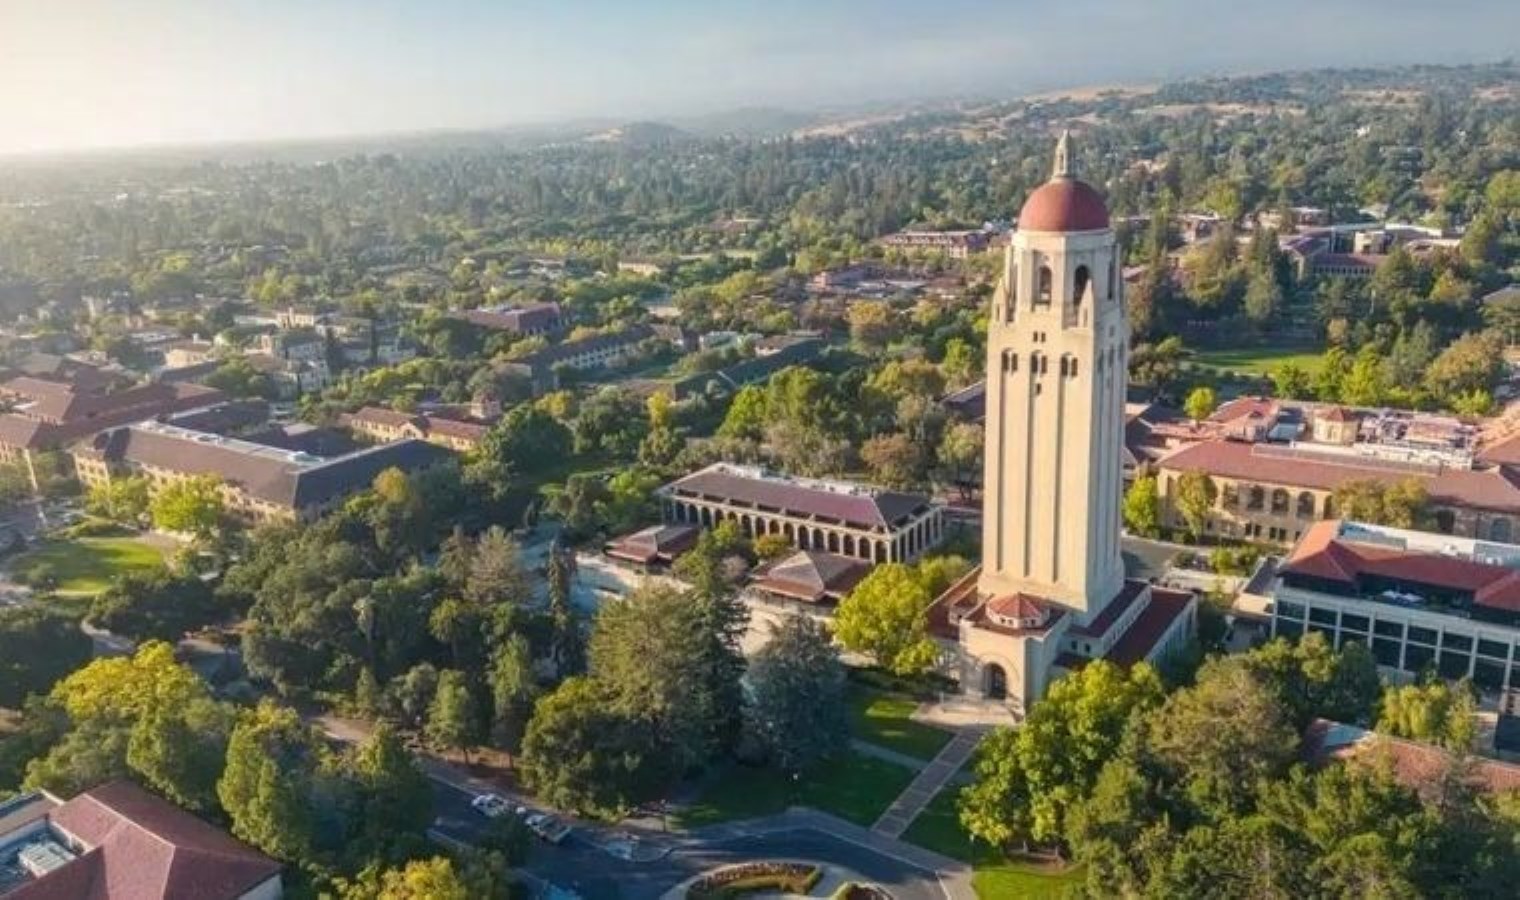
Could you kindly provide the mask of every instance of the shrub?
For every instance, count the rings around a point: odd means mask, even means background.
[[[83,520],[62,530],[62,535],[69,539],[97,537],[112,537],[123,536],[131,534],[130,530],[114,522],[104,519],[91,517]]]

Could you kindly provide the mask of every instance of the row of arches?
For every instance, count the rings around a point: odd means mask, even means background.
[[[1037,307],[1048,306],[1053,302],[1055,283],[1054,271],[1050,265],[1042,263],[1036,268],[1033,303]],[[1092,271],[1088,265],[1080,264],[1072,272],[1072,302],[1074,306],[1081,306],[1092,279]],[[1018,266],[1010,267],[1007,295],[1011,304],[1019,299],[1019,289]],[[1117,259],[1111,261],[1106,295],[1111,301],[1116,295],[1116,285],[1120,277]]]
[[[671,504],[669,518],[681,523],[712,527],[725,520],[734,520],[747,537],[754,538],[769,534],[782,535],[797,549],[823,551],[875,563],[911,560],[939,542],[943,536],[943,520],[937,515],[926,516],[892,536],[863,534],[849,529],[816,525],[761,513],[730,510],[708,505],[676,501]]]

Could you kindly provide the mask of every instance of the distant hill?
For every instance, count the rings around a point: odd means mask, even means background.
[[[820,120],[820,113],[808,113],[772,107],[757,106],[674,119],[674,123],[681,128],[701,137],[717,137],[762,138],[783,135],[814,124]]]
[[[645,121],[627,123],[588,135],[583,139],[588,142],[601,143],[615,143],[635,147],[656,147],[688,142],[696,138],[693,134],[665,123]]]

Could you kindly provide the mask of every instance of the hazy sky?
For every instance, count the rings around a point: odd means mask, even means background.
[[[1520,0],[979,0],[565,0],[541,3],[494,0],[0,0],[0,151],[388,132],[440,127],[484,127],[586,116],[651,117],[765,104],[804,107],[946,95],[1006,96],[1053,87],[1337,64],[1486,61],[1520,51]]]

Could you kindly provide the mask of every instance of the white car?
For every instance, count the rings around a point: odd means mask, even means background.
[[[496,818],[506,814],[512,809],[505,799],[493,793],[487,793],[475,797],[471,802],[471,806],[478,812],[490,818]]]

